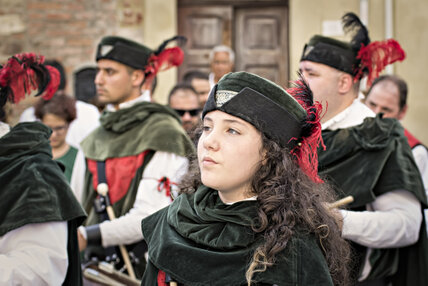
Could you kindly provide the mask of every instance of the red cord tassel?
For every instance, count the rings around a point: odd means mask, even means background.
[[[167,70],[172,67],[181,65],[184,59],[184,52],[178,47],[169,48],[164,50],[157,55],[153,55],[149,58],[147,67],[144,73],[148,74],[147,79],[149,81],[153,79],[159,71]]]

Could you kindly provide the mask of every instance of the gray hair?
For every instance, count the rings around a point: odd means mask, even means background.
[[[230,47],[223,45],[218,45],[220,46],[215,46],[210,52],[209,57],[209,61],[212,62],[214,57],[214,54],[218,52],[227,52],[229,55],[229,60],[233,63],[234,63],[235,57],[235,55],[233,51]]]

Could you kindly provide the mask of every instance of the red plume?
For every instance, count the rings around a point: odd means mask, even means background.
[[[361,79],[368,70],[368,79],[367,84],[370,86],[374,79],[378,77],[379,73],[388,65],[393,63],[397,61],[401,61],[405,59],[405,53],[398,42],[394,39],[390,39],[386,41],[378,41],[372,42],[366,46],[362,44],[361,48],[358,53],[357,57],[361,62],[354,79],[357,80]]]
[[[184,54],[180,47],[174,47],[173,48],[169,48],[162,51],[158,54],[154,54],[149,58],[147,67],[145,71],[149,80],[153,79],[159,71],[167,70],[172,67],[181,65],[184,58]]]
[[[24,53],[22,54],[18,54],[8,59],[7,63],[0,69],[0,97],[5,100],[9,100],[16,103],[25,98],[26,94],[29,94],[33,91],[38,91],[36,96],[46,91],[45,99],[51,98],[58,88],[60,76],[58,71],[53,67],[43,65],[44,57],[33,53]]]
[[[317,149],[320,144],[325,149],[321,134],[322,131],[320,121],[322,107],[319,102],[313,102],[313,95],[308,85],[300,74],[300,79],[292,83],[294,86],[288,89],[287,92],[294,97],[307,112],[307,116],[302,126],[301,139],[293,138],[290,140],[298,140],[299,142],[291,151],[290,153],[295,156],[299,165],[306,174],[315,182],[322,183],[323,181],[318,175],[318,153]]]

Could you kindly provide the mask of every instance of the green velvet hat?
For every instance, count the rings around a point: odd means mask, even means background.
[[[107,59],[116,61],[136,69],[146,70],[145,69],[148,63],[148,60],[153,53],[153,51],[149,48],[136,42],[121,37],[113,36],[107,36],[102,39],[97,48],[96,61],[103,59]]]
[[[224,75],[212,90],[202,113],[202,119],[208,112],[219,110],[242,119],[250,123],[270,138],[276,141],[282,146],[289,146],[290,140],[294,138],[299,139],[301,134],[301,129],[302,123],[307,119],[307,113],[303,107],[289,94],[284,89],[272,82],[257,75],[246,72],[237,72]],[[292,140],[294,143],[298,140]]]
[[[334,68],[352,75],[354,71],[354,67],[356,63],[356,59],[357,53],[353,49],[350,43],[348,43],[319,35],[314,35],[305,46],[301,57],[300,61],[309,61],[324,64]]]

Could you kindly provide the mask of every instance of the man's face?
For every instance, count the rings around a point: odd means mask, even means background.
[[[210,85],[208,79],[206,79],[194,78],[191,83],[192,86],[196,91],[198,95],[200,106],[202,109],[208,99],[209,94],[210,90]]]
[[[399,103],[399,91],[395,84],[389,81],[381,81],[373,87],[368,95],[366,96],[365,103],[371,110],[377,114],[379,113],[383,113],[385,118],[391,118],[402,119],[404,116],[404,114],[400,108]]]
[[[230,53],[224,52],[216,52],[211,63],[211,67],[212,71],[214,74],[215,79],[218,80],[224,75],[230,72],[232,72],[233,68],[233,64],[230,59],[229,54]]]
[[[97,62],[97,73],[95,78],[95,82],[97,94],[101,103],[109,103],[114,105],[118,105],[131,99],[133,87],[132,77],[132,73],[128,67],[118,62],[111,60],[106,59],[102,59]]]
[[[338,85],[341,72],[333,68],[326,65],[309,61],[302,61],[300,64],[300,70],[304,77],[307,81],[314,97],[314,101],[318,101],[322,104],[324,115],[321,121],[324,122],[333,117],[341,111],[342,106],[341,99],[338,95]]]
[[[199,117],[200,110],[198,96],[190,90],[179,89],[171,96],[169,105],[173,109],[177,111],[181,117],[182,123],[183,128],[189,133],[195,128],[199,121],[200,115]]]

